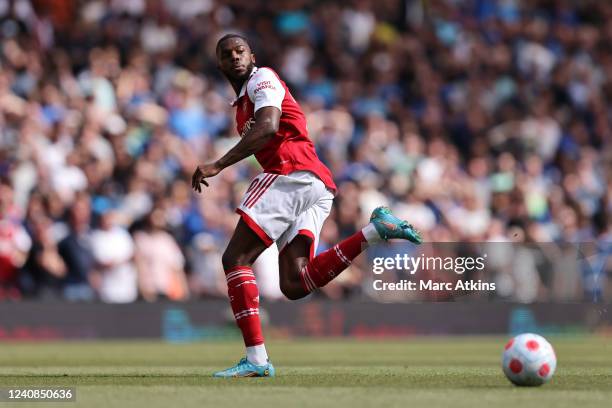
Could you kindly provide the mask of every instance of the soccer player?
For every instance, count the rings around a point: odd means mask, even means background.
[[[369,224],[355,234],[315,257],[314,253],[323,223],[330,212],[336,188],[330,171],[317,157],[314,146],[307,133],[305,117],[286,85],[271,68],[255,67],[255,57],[246,39],[238,34],[228,34],[219,40],[216,47],[217,65],[238,95],[232,105],[236,107],[236,121],[241,140],[222,157],[215,162],[198,166],[192,177],[192,188],[199,193],[203,190],[201,184],[209,185],[206,179],[253,154],[263,168],[263,172],[252,181],[236,211],[241,217],[222,257],[222,262],[226,277],[230,302],[237,324],[241,330],[246,348],[246,357],[233,367],[214,373],[214,377],[248,377],[275,376],[275,370],[267,355],[259,317],[259,293],[251,265],[266,248],[276,242],[279,249],[280,288],[284,295],[291,300],[300,299],[319,287],[323,287],[340,273],[370,244],[392,238],[405,239],[417,244],[421,243],[421,236],[411,225],[392,215],[389,209],[380,207],[373,211]]]

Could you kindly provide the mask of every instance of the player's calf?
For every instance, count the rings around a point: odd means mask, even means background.
[[[251,251],[229,245],[224,252],[221,259],[224,271],[230,270],[238,266],[242,266],[246,265],[251,266],[255,261],[260,254],[260,250],[261,249],[257,248]]]
[[[300,271],[310,260],[310,249],[313,243],[311,238],[302,235],[298,235],[287,245],[279,255],[279,283],[281,292],[290,300],[297,300],[306,296],[310,293],[303,288]]]

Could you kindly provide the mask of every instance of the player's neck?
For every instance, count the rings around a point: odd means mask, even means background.
[[[246,80],[239,80],[233,81],[235,80],[230,80],[230,83],[235,92],[237,96],[239,95],[243,85]]]
[[[250,78],[251,74],[255,68],[254,65],[244,76],[243,78],[233,80],[229,78],[229,81],[237,96],[239,96],[243,86],[246,81]]]

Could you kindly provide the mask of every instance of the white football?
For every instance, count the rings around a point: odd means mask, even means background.
[[[557,360],[553,347],[546,339],[539,335],[530,333],[525,333],[517,336],[509,340],[505,346],[503,354],[502,368],[507,378],[516,385],[523,386],[539,386],[549,381],[555,372]]]

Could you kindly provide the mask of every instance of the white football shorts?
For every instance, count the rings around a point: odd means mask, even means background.
[[[299,234],[308,236],[312,239],[314,244],[309,255],[314,256],[314,251],[317,247],[322,226],[331,210],[334,196],[317,176],[307,171],[298,171],[285,175],[262,173],[252,181],[236,211],[248,225],[264,242],[268,247],[275,241],[280,251]]]

